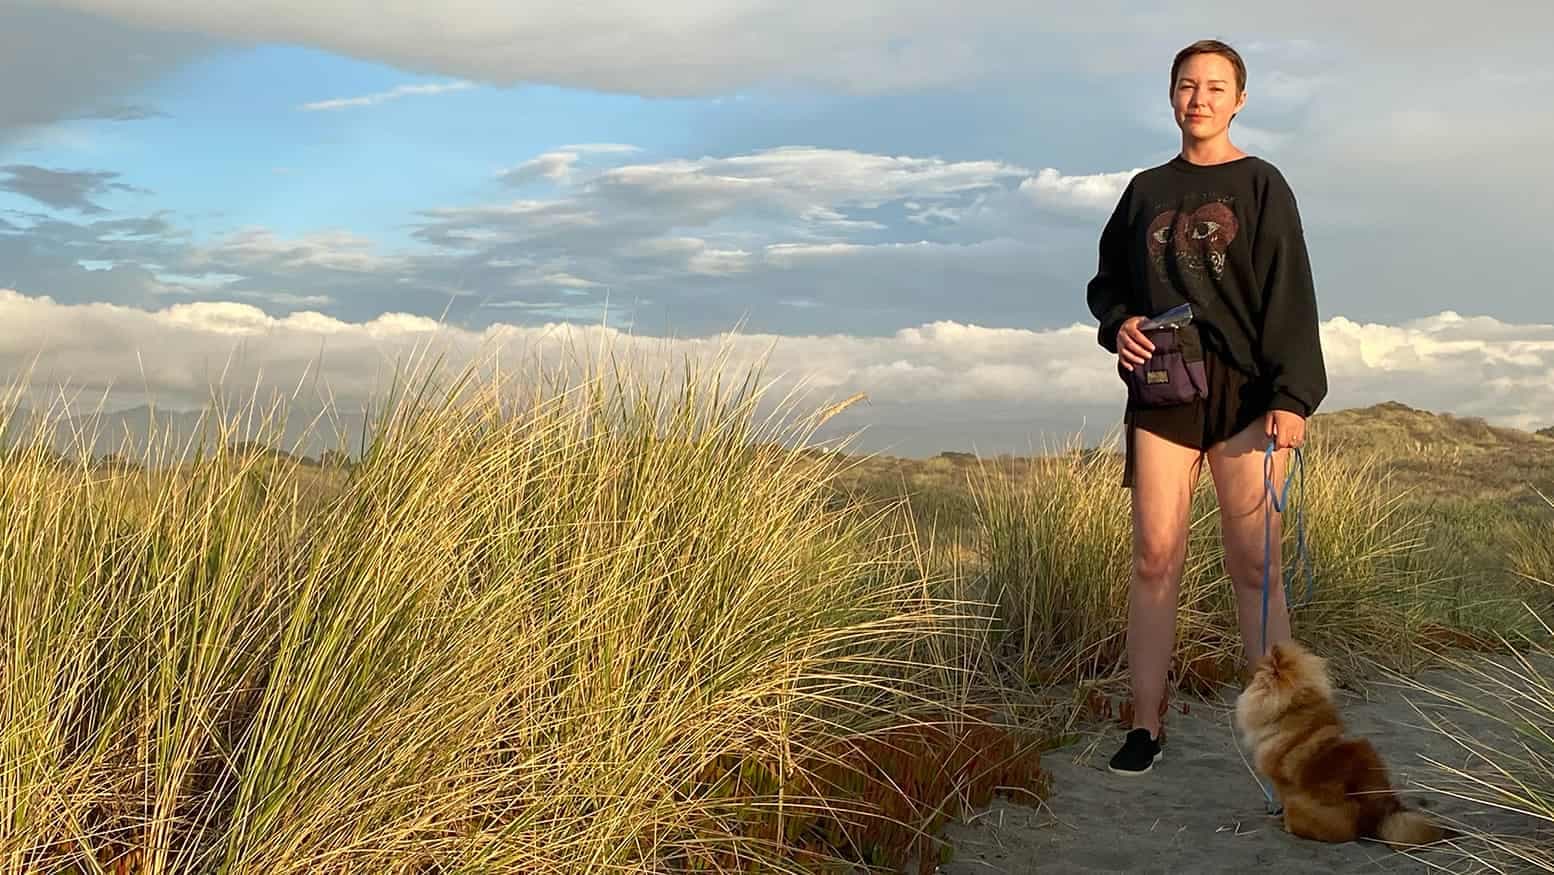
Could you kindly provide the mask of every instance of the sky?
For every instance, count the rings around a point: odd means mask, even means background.
[[[428,344],[474,358],[618,347],[663,370],[689,352],[754,367],[813,404],[864,393],[835,426],[862,430],[857,447],[895,454],[1024,452],[1069,434],[1095,440],[1117,425],[1125,392],[1083,301],[1101,227],[1130,175],[1168,160],[1180,146],[1166,94],[1170,60],[1179,47],[1208,36],[1235,44],[1249,63],[1248,104],[1231,129],[1237,145],[1277,165],[1297,195],[1315,273],[1330,387],[1323,411],[1392,400],[1524,429],[1554,425],[1554,306],[1546,267],[1554,221],[1554,67],[1540,41],[1554,26],[1549,4],[1482,3],[1471,16],[1415,4],[1113,3],[707,0],[590,3],[378,0],[0,1],[0,366],[34,393],[64,384],[131,404],[200,405],[216,380],[244,391],[261,382],[356,404],[380,392],[398,357]]]

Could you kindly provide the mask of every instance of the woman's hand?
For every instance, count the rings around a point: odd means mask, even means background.
[[[1265,431],[1268,438],[1276,440],[1276,450],[1302,446],[1305,438],[1306,420],[1297,413],[1284,410],[1270,410],[1265,417]]]
[[[1132,316],[1123,322],[1117,331],[1117,346],[1121,362],[1130,369],[1135,368],[1147,361],[1154,351],[1154,345],[1142,331],[1137,327],[1145,318],[1141,316]]]

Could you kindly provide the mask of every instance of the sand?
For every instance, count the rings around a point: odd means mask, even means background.
[[[1214,700],[1188,699],[1189,714],[1173,709],[1162,759],[1147,775],[1127,777],[1108,772],[1105,764],[1124,734],[1116,723],[1095,727],[1081,741],[1043,756],[1054,783],[1049,798],[1033,805],[999,797],[988,807],[946,827],[941,834],[953,846],[953,856],[937,870],[944,875],[1040,872],[1087,873],[1113,872],[1306,873],[1485,871],[1458,851],[1434,850],[1400,853],[1373,841],[1332,845],[1298,838],[1284,832],[1280,818],[1267,816],[1265,797],[1236,750],[1229,719],[1234,690]],[[1372,687],[1364,696],[1339,690],[1340,706],[1351,731],[1371,736],[1409,801],[1424,801],[1435,814],[1483,829],[1526,834],[1532,826],[1526,819],[1417,789],[1412,781],[1440,782],[1440,770],[1419,758],[1423,754],[1459,768],[1470,760],[1468,753],[1432,728],[1408,702],[1412,701],[1427,713],[1442,713],[1478,738],[1503,738],[1493,724],[1406,689]],[[1440,671],[1423,676],[1437,684],[1453,684],[1455,676]]]

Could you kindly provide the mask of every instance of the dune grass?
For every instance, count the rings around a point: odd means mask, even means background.
[[[0,463],[0,508],[11,534],[0,549],[4,612],[0,614],[0,867],[51,872],[819,872],[933,863],[938,825],[1000,792],[1042,795],[1041,749],[1070,715],[1039,695],[1047,685],[1120,677],[1129,554],[1128,508],[1116,453],[1076,447],[1030,459],[944,457],[887,485],[856,458],[805,449],[828,410],[786,424],[759,413],[764,391],[710,367],[670,387],[599,365],[580,375],[518,372],[501,381],[417,379],[385,402],[359,460],[309,467],[251,448],[271,441],[233,426],[255,416],[215,414],[200,446],[160,443],[149,464],[65,458],[13,430]],[[1294,615],[1296,633],[1331,655],[1342,679],[1357,680],[1367,663],[1414,669],[1446,645],[1488,648],[1537,622],[1517,592],[1481,585],[1463,565],[1463,547],[1502,525],[1473,507],[1414,501],[1375,454],[1329,451],[1318,436],[1308,450],[1305,506],[1317,591]],[[1238,644],[1208,476],[1195,496],[1174,682],[1199,689],[1234,680]],[[1542,530],[1523,525],[1503,556],[1524,578],[1553,573]],[[897,487],[920,475],[925,489],[904,501]]]
[[[0,864],[6,871],[215,873],[821,871],[935,858],[930,836],[944,819],[1002,789],[1040,792],[1040,735],[1010,721],[1010,693],[985,684],[989,613],[925,570],[921,546],[835,498],[828,468],[797,448],[826,412],[779,431],[757,419],[758,388],[691,377],[675,392],[601,368],[580,378],[524,373],[521,386],[427,379],[385,403],[365,453],[350,467],[309,468],[232,448],[238,438],[218,414],[200,448],[161,444],[147,466],[98,466],[58,457],[22,435],[0,459],[0,510],[9,532],[0,549],[0,811]]]
[[[1340,680],[1359,681],[1374,663],[1405,669],[1417,668],[1441,646],[1489,647],[1511,619],[1524,628],[1528,617],[1514,613],[1521,596],[1455,572],[1455,555],[1442,541],[1440,523],[1395,482],[1378,453],[1332,452],[1315,436],[1305,449],[1305,481],[1291,484],[1283,529],[1284,571],[1291,576],[1293,633],[1329,655]],[[1128,493],[1119,487],[1122,459],[1104,445],[1098,449],[1073,448],[1038,456],[1016,477],[992,467],[974,474],[969,488],[976,497],[979,556],[1007,635],[1005,646],[1023,675],[1042,681],[1077,682],[1122,676],[1131,528]],[[1225,572],[1211,477],[1205,472],[1194,495],[1180,606],[1175,683],[1189,690],[1237,682],[1239,645],[1231,587]],[[1297,563],[1295,514],[1304,507],[1313,590],[1308,602],[1303,569]]]
[[[1554,872],[1554,647],[1549,643],[1554,631],[1546,617],[1532,615],[1544,634],[1505,639],[1503,655],[1448,653],[1441,660],[1455,680],[1450,685],[1404,676],[1397,681],[1420,700],[1446,704],[1448,714],[1422,713],[1434,730],[1452,741],[1466,756],[1461,765],[1426,757],[1433,774],[1415,780],[1421,790],[1463,799],[1484,810],[1506,812],[1520,817],[1531,826],[1501,833],[1471,822],[1452,825],[1460,832],[1452,841],[1454,855],[1468,862],[1475,871],[1512,872]],[[1450,711],[1466,712],[1495,728],[1494,734],[1465,732]]]
[[[1545,636],[1505,642],[1515,656],[1502,659],[1448,657],[1447,664],[1467,681],[1468,691],[1448,691],[1438,687],[1423,689],[1425,696],[1443,699],[1492,721],[1504,730],[1504,739],[1484,739],[1458,730],[1449,718],[1437,721],[1435,726],[1473,756],[1469,765],[1459,767],[1429,759],[1439,774],[1420,783],[1427,790],[1449,794],[1485,807],[1520,814],[1533,824],[1533,830],[1501,835],[1468,825],[1463,844],[1475,863],[1496,872],[1554,872],[1554,648],[1547,643],[1553,631],[1543,619]]]
[[[1547,612],[1529,603],[1522,606],[1534,631],[1501,637],[1501,652],[1494,655],[1450,653],[1442,660],[1459,681],[1449,686],[1400,675],[1395,680],[1419,699],[1447,705],[1449,710],[1470,713],[1497,729],[1494,739],[1467,733],[1449,716],[1423,715],[1435,729],[1469,755],[1461,767],[1430,759],[1435,774],[1419,783],[1428,791],[1454,796],[1485,808],[1518,814],[1532,824],[1532,830],[1503,835],[1466,823],[1456,844],[1463,857],[1479,871],[1512,872],[1554,872],[1554,631]],[[1525,532],[1524,549],[1512,558],[1520,573],[1546,593],[1554,593],[1554,559],[1548,551],[1554,540],[1554,499],[1540,495],[1550,513],[1542,541]]]
[[[1554,513],[1549,513],[1541,521],[1524,523],[1513,527],[1508,552],[1508,566],[1511,572],[1522,578],[1547,587],[1554,587]],[[1538,496],[1550,510],[1554,512],[1554,499],[1538,491]]]

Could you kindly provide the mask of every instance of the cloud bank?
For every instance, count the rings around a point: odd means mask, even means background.
[[[277,318],[246,304],[198,302],[151,310],[98,303],[71,305],[0,289],[0,323],[29,325],[29,332],[0,335],[0,364],[9,374],[31,374],[30,394],[46,400],[67,385],[93,405],[107,392],[114,407],[154,401],[162,408],[197,408],[216,393],[243,400],[256,391],[281,393],[305,408],[326,397],[346,412],[383,397],[396,371],[427,351],[443,355],[451,373],[468,364],[500,362],[506,372],[538,364],[551,369],[609,349],[648,379],[675,370],[686,357],[709,365],[722,359],[725,379],[736,381],[757,362],[776,396],[792,391],[812,408],[862,392],[869,403],[849,412],[838,425],[865,431],[860,447],[924,456],[946,449],[1025,452],[1047,440],[1082,433],[1094,440],[1118,421],[1124,393],[1111,358],[1097,347],[1089,324],[1046,330],[1001,329],[938,321],[880,336],[728,334],[675,338],[636,336],[600,326],[496,324],[479,331],[449,327],[420,316],[392,312],[364,322],[346,322],[308,311]],[[1515,324],[1447,312],[1399,325],[1364,324],[1337,317],[1323,324],[1322,335],[1333,389],[1324,411],[1393,400],[1530,430],[1554,422],[1554,324]]]
[[[471,326],[524,313],[533,319],[611,320],[653,333],[710,333],[741,323],[758,332],[874,333],[938,320],[1048,326],[1083,315],[1081,274],[1093,267],[1095,230],[1134,171],[1074,175],[997,161],[948,159],[799,146],[695,159],[640,160],[630,144],[593,143],[557,147],[492,175],[487,201],[422,209],[406,226],[413,245],[393,248],[342,229],[287,237],[265,227],[245,227],[195,244],[189,232],[164,215],[81,221],[22,213],[0,230],[0,283],[63,301],[109,300],[154,309],[194,299],[263,305],[273,314],[309,308],[354,323],[386,311],[448,313],[450,320]],[[35,173],[25,179],[34,198],[90,207],[89,197],[118,184],[102,172]]]
[[[1543,3],[1496,9],[1495,15],[1463,16],[1457,9],[1396,2],[1342,3],[1323,0],[1298,6],[1269,2],[1222,4],[1185,0],[1162,11],[1141,11],[1132,3],[1075,4],[974,0],[952,5],[928,0],[855,0],[844,5],[820,0],[668,0],[651,4],[606,0],[586,4],[540,0],[518,6],[499,0],[450,0],[437,6],[414,0],[318,4],[307,0],[187,3],[180,0],[58,0],[57,5],[137,25],[199,33],[240,42],[299,44],[400,67],[502,84],[528,81],[659,96],[721,93],[770,82],[799,82],[857,91],[926,87],[971,81],[1015,71],[1137,65],[1140,48],[1154,34],[1171,34],[1170,43],[1184,43],[1202,34],[1180,34],[1184,21],[1212,21],[1217,33],[1278,33],[1287,40],[1322,39],[1339,20],[1356,43],[1382,53],[1430,48],[1463,51],[1510,43],[1532,45],[1554,26],[1554,13]],[[1056,37],[1057,51],[1030,51],[1032,40]]]

